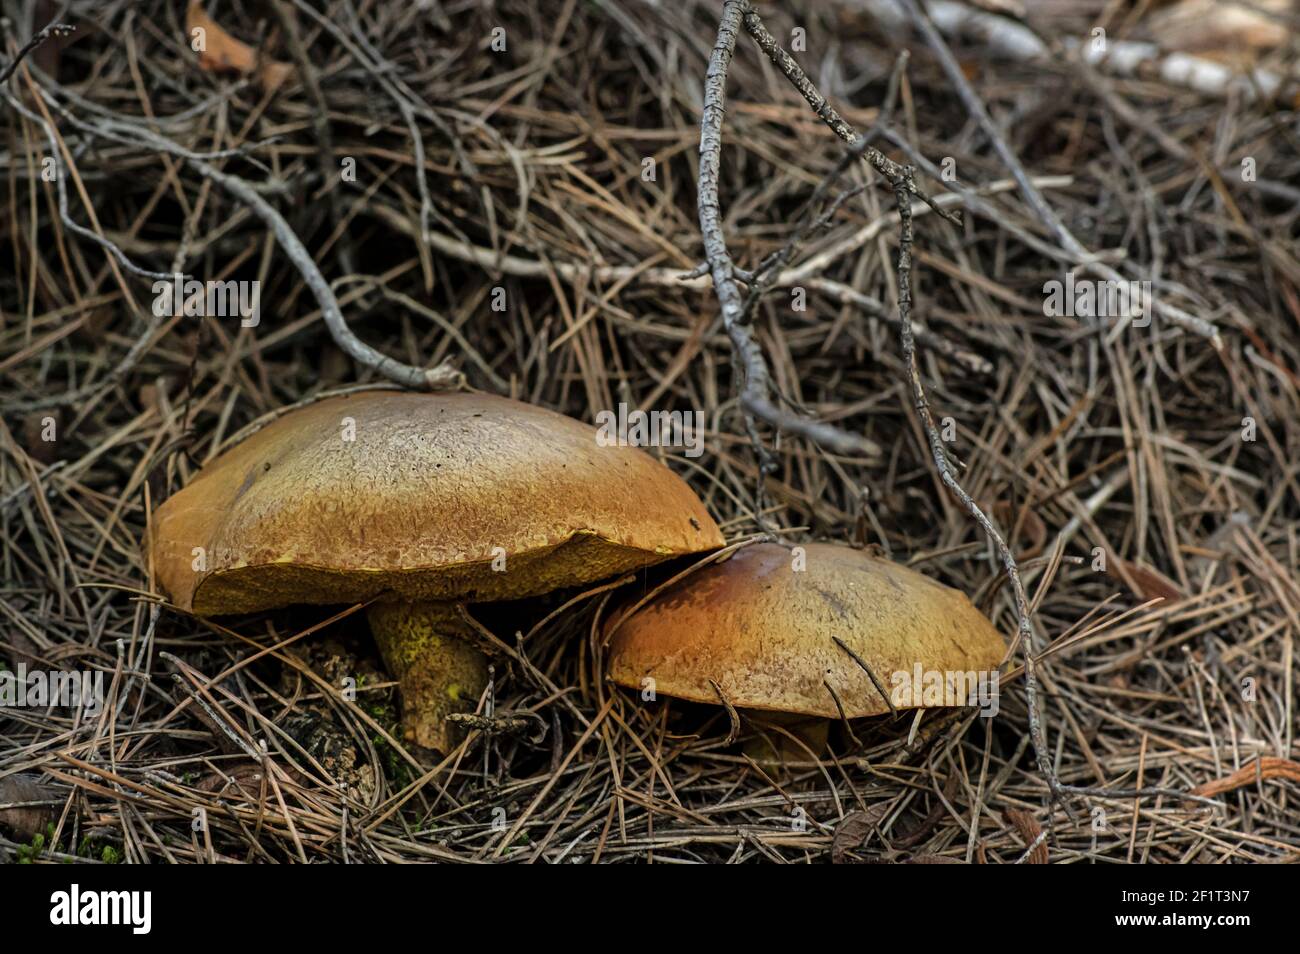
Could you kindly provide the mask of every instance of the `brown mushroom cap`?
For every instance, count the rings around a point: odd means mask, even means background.
[[[714,682],[732,706],[838,718],[839,712],[825,682],[835,690],[849,719],[882,714],[890,709],[866,673],[832,638],[838,637],[867,664],[888,692],[894,672],[913,673],[917,663],[926,671],[990,672],[997,669],[1007,647],[1000,635],[964,594],[899,565],[838,544],[806,544],[806,570],[794,571],[791,549],[767,542],[742,548],[728,559],[701,569],[663,591],[623,621],[612,617],[607,669],[615,683],[639,689],[645,676],[653,677],[656,692],[696,702],[721,703]]]
[[[519,598],[608,577],[676,555],[713,549],[723,544],[721,532],[690,488],[666,467],[636,448],[597,445],[595,428],[547,410],[500,397],[465,393],[426,394],[378,390],[332,397],[286,414],[218,457],[154,513],[151,543],[156,579],[177,605],[204,616],[248,612],[300,603],[353,603],[387,592],[406,599],[482,601]],[[195,548],[205,549],[206,568],[194,570]],[[504,552],[506,571],[493,571],[492,559]],[[354,422],[355,440],[345,440],[347,418]]]

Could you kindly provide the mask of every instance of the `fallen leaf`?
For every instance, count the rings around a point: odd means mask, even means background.
[[[871,805],[866,811],[854,811],[845,816],[836,827],[832,840],[831,858],[833,864],[851,863],[850,853],[862,847],[888,812],[888,802],[882,802]]]
[[[262,57],[259,51],[232,36],[206,14],[200,2],[194,1],[187,7],[186,30],[190,44],[194,42],[197,31],[201,31],[203,49],[198,51],[200,68],[210,72],[255,76],[262,89],[274,91],[292,74],[293,67],[289,64]]]

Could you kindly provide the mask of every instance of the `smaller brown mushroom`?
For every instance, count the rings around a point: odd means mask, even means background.
[[[750,545],[664,589],[644,605],[607,623],[609,677],[621,685],[701,703],[724,704],[781,726],[777,739],[794,733],[816,753],[823,749],[829,720],[876,716],[896,710],[972,703],[970,691],[981,677],[996,690],[996,673],[1007,648],[1002,636],[962,593],[901,565],[836,544],[810,544],[792,548],[772,543]],[[808,758],[802,746],[775,746],[793,759]]]

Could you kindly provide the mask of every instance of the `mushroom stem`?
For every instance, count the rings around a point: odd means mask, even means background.
[[[826,749],[830,721],[821,717],[772,711],[742,710],[755,725],[756,731],[743,743],[742,752],[764,767],[790,762],[809,762],[809,751],[819,758]],[[781,731],[769,727],[778,726]]]
[[[463,620],[455,603],[436,601],[376,601],[368,611],[369,624],[388,669],[400,686],[405,739],[446,754],[460,733],[444,720],[452,713],[473,712],[487,683],[488,659],[478,647],[472,629]]]

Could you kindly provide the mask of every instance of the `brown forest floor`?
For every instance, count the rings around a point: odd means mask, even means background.
[[[608,590],[489,610],[482,618],[517,654],[497,663],[497,709],[535,712],[545,732],[475,738],[447,763],[430,763],[396,743],[396,702],[359,613],[332,606],[205,623],[158,604],[140,548],[150,511],[251,422],[319,393],[381,378],[336,347],[310,289],[249,205],[200,171],[203,163],[261,185],[333,286],[352,331],[372,347],[422,368],[450,360],[469,386],[542,404],[583,420],[616,405],[704,410],[710,428],[703,458],[665,454],[735,541],[756,533],[755,507],[789,539],[867,543],[969,594],[1008,637],[1018,630],[1012,589],[984,533],[938,479],[909,388],[898,337],[895,197],[860,163],[818,193],[844,150],[748,37],[740,36],[728,84],[719,193],[731,256],[750,270],[820,217],[755,311],[754,331],[787,405],[869,440],[874,452],[842,455],[762,427],[778,467],[760,486],[711,282],[676,280],[704,258],[696,206],[702,86],[722,3],[320,1],[314,5],[240,0],[209,5],[211,17],[264,52],[245,77],[203,69],[189,47],[180,3],[74,3],[75,34],[38,48],[9,82],[3,111],[0,308],[0,660],[42,668],[103,669],[110,695],[102,718],[76,724],[64,710],[7,709],[0,717],[0,806],[1,858],[179,861],[329,860],[1267,862],[1300,860],[1295,638],[1300,631],[1300,261],[1300,131],[1291,97],[1207,96],[1148,79],[1112,79],[1066,56],[1015,64],[954,38],[962,71],[1064,227],[1128,279],[1150,279],[1162,301],[1217,328],[1218,339],[1161,318],[1143,328],[1044,314],[1042,286],[1076,261],[1030,205],[921,36],[888,33],[856,4],[799,3],[762,11],[776,37],[807,31],[801,62],[848,119],[896,161],[954,159],[965,217],[957,228],[918,209],[912,275],[920,374],[937,419],[951,418],[962,485],[1009,536],[1033,605],[1047,753],[1062,783],[1096,789],[1161,788],[1147,797],[1050,796],[1033,756],[1022,681],[1011,677],[996,720],[936,713],[856,723],[825,760],[766,772],[744,758],[723,709],[640,699],[604,682],[595,620],[611,606]],[[227,319],[152,318],[150,285],[59,216],[61,186],[71,218],[147,270],[261,281],[262,321],[252,329]],[[1104,4],[1054,5],[1051,31],[1086,38]],[[14,12],[8,55],[62,4],[41,2],[35,25]],[[304,75],[278,14],[291,10],[312,70]],[[911,52],[891,110],[882,110],[902,46]],[[356,706],[324,687],[362,676]],[[60,176],[43,178],[53,125]],[[923,172],[917,182],[936,195],[951,190]]]

